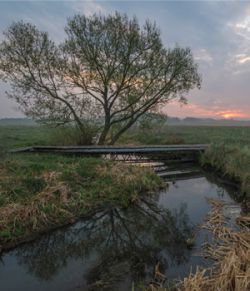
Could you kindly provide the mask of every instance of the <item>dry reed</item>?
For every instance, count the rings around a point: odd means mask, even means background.
[[[176,286],[177,290],[184,291],[216,291],[245,291],[250,290],[250,233],[248,228],[250,219],[247,217],[240,217],[235,221],[242,226],[239,231],[234,230],[226,225],[226,219],[223,213],[224,202],[216,199],[210,199],[207,201],[211,204],[212,208],[209,214],[206,222],[203,227],[213,232],[214,236],[214,243],[206,245],[204,256],[213,259],[215,263],[212,269],[197,270],[196,274],[191,274]]]
[[[59,213],[63,214],[69,217],[73,214],[67,211],[66,206],[69,199],[69,194],[70,192],[66,184],[60,182],[56,179],[59,174],[54,172],[44,173],[44,177],[47,183],[47,187],[42,191],[35,196],[28,202],[22,204],[20,203],[10,203],[0,208],[0,231],[6,231],[7,235],[9,231],[9,239],[15,239],[15,234],[18,229],[22,230],[26,232],[30,232],[36,230],[45,226],[49,223],[55,223]],[[46,211],[45,211],[47,207],[53,208],[53,217],[50,210],[50,215],[46,215]],[[1,239],[8,241],[8,238],[0,238],[0,246],[1,244]]]
[[[215,263],[211,268],[203,269],[198,268],[194,274],[190,273],[190,275],[183,280],[170,288],[163,288],[163,284],[159,284],[160,286],[153,284],[149,285],[147,290],[158,291],[176,290],[179,291],[245,291],[250,290],[250,234],[249,230],[250,220],[250,216],[242,216],[237,218],[236,223],[241,227],[238,231],[231,228],[226,225],[226,218],[223,212],[224,207],[226,204],[224,201],[216,199],[207,199],[212,208],[203,227],[204,228],[212,232],[214,236],[214,241],[210,244],[206,244],[204,247],[204,257],[209,258],[215,261]]]

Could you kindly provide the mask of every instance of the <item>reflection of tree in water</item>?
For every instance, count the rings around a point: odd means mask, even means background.
[[[51,279],[62,267],[67,265],[68,259],[77,259],[82,258],[86,266],[89,259],[93,259],[87,274],[84,274],[89,285],[97,287],[99,282],[103,289],[105,281],[109,289],[112,282],[119,281],[124,274],[129,274],[134,281],[152,277],[155,264],[160,261],[163,273],[171,264],[179,264],[185,262],[188,256],[186,241],[192,231],[191,227],[188,224],[188,219],[185,205],[181,206],[179,210],[173,213],[166,209],[160,208],[154,200],[144,199],[139,203],[126,209],[120,209],[113,207],[101,212],[97,212],[92,218],[76,224],[76,225],[65,230],[59,230],[30,245],[25,245],[17,249],[17,255],[20,264],[25,264],[28,268],[29,272],[42,279],[47,280]]]
[[[240,191],[238,189],[237,184],[229,180],[225,177],[226,178],[221,177],[215,173],[212,173],[206,172],[206,179],[211,183],[217,185],[218,188],[217,191],[218,198],[224,198],[226,193],[234,200],[238,202],[241,202],[245,195],[241,194],[240,195]]]

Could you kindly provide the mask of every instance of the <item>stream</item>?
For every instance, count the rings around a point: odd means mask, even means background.
[[[241,210],[240,206],[233,198],[239,195],[236,188],[201,170],[198,166],[193,164],[171,165],[156,163],[154,166],[155,170],[166,182],[166,187],[154,195],[142,197],[141,201],[128,208],[119,208],[111,207],[97,212],[90,218],[79,221],[73,225],[59,229],[41,237],[33,242],[22,245],[4,254],[0,259],[0,291],[51,291],[104,290],[131,291],[133,285],[135,290],[141,290],[138,286],[148,285],[154,279],[155,265],[168,281],[180,279],[195,271],[198,266],[205,267],[210,266],[212,262],[201,257],[202,244],[212,239],[211,234],[205,230],[199,227],[203,222],[210,209],[207,198],[215,198],[222,199],[227,202],[226,211],[228,217],[234,224],[234,219],[240,215]]]

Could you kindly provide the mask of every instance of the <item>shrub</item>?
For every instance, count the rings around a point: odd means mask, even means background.
[[[91,145],[95,143],[95,141],[97,134],[97,128],[94,126],[90,125],[86,125],[84,133],[77,127],[72,125],[68,125],[66,126],[60,127],[53,131],[51,138],[51,143],[57,145]]]

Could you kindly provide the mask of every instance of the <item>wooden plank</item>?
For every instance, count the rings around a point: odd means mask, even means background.
[[[10,150],[9,149],[9,153],[17,153],[26,152],[30,152],[32,149],[32,147],[20,147],[22,148],[18,148]]]
[[[169,178],[174,177],[190,176],[194,176],[198,174],[199,176],[201,175],[205,176],[204,175],[200,170],[194,170],[178,171],[170,171],[166,170],[163,172],[157,172],[157,175],[161,177],[165,177]]]
[[[202,173],[195,173],[197,174],[192,173],[189,175],[184,175],[168,176],[163,176],[162,178],[167,182],[175,182],[181,180],[186,180],[199,178],[203,178],[204,176],[204,174]]]
[[[156,146],[158,145],[150,146],[91,146],[38,146],[16,149],[9,151],[12,153],[24,152],[43,153],[56,153],[92,155],[105,154],[152,154],[157,154],[185,152],[200,152],[205,150],[209,145],[199,144],[197,145],[176,145]]]
[[[179,149],[182,148],[190,148],[194,149],[199,148],[205,149],[210,145],[206,144],[190,144],[184,145],[186,144],[182,145],[163,145],[165,146],[159,145],[155,145],[149,146],[145,145],[139,146],[37,146],[31,147],[35,150],[46,150],[44,149],[51,150],[89,150],[87,149],[96,150],[119,150],[124,149],[126,150],[133,149],[137,150],[142,149],[159,149],[164,148],[162,149],[175,148]]]

